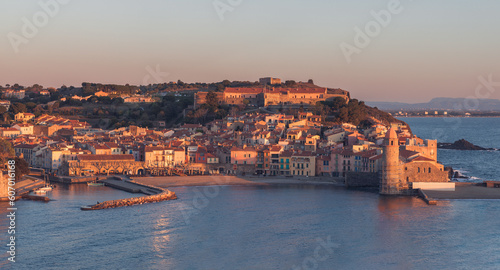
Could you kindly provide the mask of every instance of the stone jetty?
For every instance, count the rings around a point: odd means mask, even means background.
[[[127,206],[164,201],[177,199],[175,192],[162,188],[146,185],[136,183],[129,181],[122,181],[110,180],[111,186],[116,188],[129,191],[134,193],[139,192],[147,194],[147,196],[108,201],[102,202],[94,205],[84,206],[81,207],[81,210],[97,210]],[[105,182],[107,186],[107,180],[102,182]]]

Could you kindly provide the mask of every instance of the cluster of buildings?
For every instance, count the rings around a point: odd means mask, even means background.
[[[74,133],[78,132],[83,133],[92,128],[91,125],[86,122],[82,122],[77,120],[72,120],[56,116],[53,116],[44,114],[35,119],[35,115],[30,113],[19,113],[14,116],[16,121],[11,127],[4,128],[0,128],[0,136],[3,137],[14,139],[18,137],[33,136],[53,136],[57,131],[62,130],[58,133]]]
[[[11,89],[7,89],[3,91],[3,98],[13,98],[22,99],[26,96],[26,92],[24,89],[18,90]]]
[[[291,106],[309,106],[314,105],[320,101],[329,101],[339,97],[343,98],[348,102],[350,98],[349,92],[341,89],[332,89],[317,87],[313,85],[303,84],[293,88],[283,87],[261,86],[255,87],[228,87],[222,92],[215,92],[217,99],[220,104],[233,105],[249,105],[259,107],[266,106],[278,106],[282,107]],[[207,102],[207,96],[209,92],[199,92],[195,94],[195,108]]]
[[[102,97],[119,97],[123,98],[125,104],[126,103],[152,103],[156,101],[153,97],[135,94],[133,95],[120,95],[115,92],[110,93],[102,91],[98,91],[92,95],[85,96],[81,96],[75,95],[71,96],[71,99],[76,100],[82,101],[82,100],[86,101],[87,100],[93,96]],[[66,101],[67,99],[66,97],[59,99],[62,101]]]
[[[433,140],[423,140],[412,135],[407,126],[396,122],[388,127],[372,118],[372,127],[361,130],[350,124],[324,127],[320,116],[307,112],[300,112],[296,115],[261,113],[243,114],[213,121],[205,125],[186,124],[174,129],[152,130],[135,126],[110,130],[92,129],[87,123],[46,115],[31,119],[26,123],[17,123],[11,128],[17,130],[16,136],[2,131],[1,135],[8,138],[14,145],[16,154],[23,157],[32,167],[43,169],[47,172],[67,176],[81,176],[93,174],[169,175],[198,174],[223,174],[295,177],[308,177],[319,176],[343,179],[351,185],[359,185],[385,183],[382,191],[388,194],[394,194],[411,188],[413,182],[448,182],[448,174],[437,160],[437,142]]]

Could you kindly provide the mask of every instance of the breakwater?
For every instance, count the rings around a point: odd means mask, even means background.
[[[110,208],[114,208],[128,206],[143,204],[148,203],[153,203],[162,201],[171,200],[177,199],[175,192],[162,188],[139,184],[127,181],[106,180],[104,181],[107,186],[109,181],[111,187],[135,193],[140,191],[148,196],[140,197],[136,197],[124,199],[101,202],[94,205],[84,206],[81,207],[81,210],[98,210]]]

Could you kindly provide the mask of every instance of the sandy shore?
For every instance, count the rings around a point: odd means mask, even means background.
[[[455,191],[432,191],[426,190],[425,192],[429,198],[440,200],[453,199],[500,199],[500,188],[487,188],[483,186],[478,186],[472,183],[456,183],[456,187]]]
[[[177,176],[169,177],[133,177],[134,181],[141,184],[156,186],[164,188],[186,186],[201,186],[224,185],[254,186],[257,185],[291,185],[295,184],[308,185],[322,185],[343,186],[343,183],[338,183],[330,178],[315,177],[303,178],[266,177],[253,177],[231,176],[187,176],[181,177]]]

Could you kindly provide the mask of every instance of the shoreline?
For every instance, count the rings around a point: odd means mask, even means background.
[[[261,177],[227,176],[209,176],[159,177],[134,177],[133,181],[137,183],[154,186],[162,188],[188,187],[205,186],[275,186],[294,185],[317,186],[342,187],[348,189],[343,182],[335,181],[335,178],[325,177],[294,178],[276,177]],[[471,182],[455,182],[456,186],[455,191],[445,191],[425,190],[425,194],[432,200],[460,200],[483,199],[500,199],[500,188],[488,188],[477,183]]]
[[[499,116],[466,116],[446,116],[440,115],[442,116],[395,116],[396,119],[403,118],[500,118],[500,114]]]

